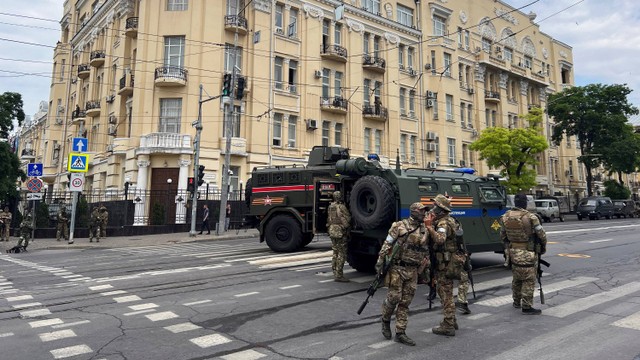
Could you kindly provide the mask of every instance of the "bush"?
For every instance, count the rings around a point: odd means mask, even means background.
[[[38,206],[36,210],[36,228],[45,228],[49,227],[49,206],[43,201],[41,201]]]
[[[626,199],[630,198],[631,192],[628,188],[614,180],[607,180],[604,182],[605,188],[604,195],[613,199]]]
[[[77,202],[75,218],[76,222],[75,224],[75,228],[79,228],[83,227],[84,228],[88,226],[89,216],[89,209],[88,204],[84,196],[80,195]]]
[[[157,202],[153,204],[151,214],[151,225],[161,225],[165,223],[166,215],[165,216],[166,212],[164,205],[160,203]]]

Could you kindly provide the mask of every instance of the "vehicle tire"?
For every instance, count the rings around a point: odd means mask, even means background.
[[[596,213],[595,220],[599,220],[601,219],[601,215],[600,213]]]
[[[358,254],[357,256],[349,254],[348,258],[348,262],[351,267],[360,272],[369,273],[375,273],[375,265],[377,261],[378,257],[377,256]]]
[[[368,175],[359,179],[355,184],[351,191],[350,200],[350,209],[352,217],[355,223],[364,229],[374,229],[387,226],[394,218],[396,203],[394,192],[390,184],[381,177],[372,175]]]
[[[245,202],[247,206],[247,208],[250,208],[251,206],[252,185],[252,180],[251,178],[247,180],[245,190],[245,195],[244,193],[245,198]]]
[[[583,218],[579,215],[578,214],[577,218],[580,222],[582,219]]]
[[[297,220],[290,215],[282,214],[274,216],[267,224],[265,228],[265,240],[270,249],[276,252],[292,252],[301,248],[303,243],[303,236],[300,224]]]
[[[303,233],[303,238],[302,240],[301,247],[304,247],[311,243],[312,239],[313,241],[314,234],[312,233],[305,233],[304,235]]]
[[[621,215],[616,215],[616,216],[619,220],[621,217]]]
[[[559,219],[561,223],[562,222],[565,222],[565,220],[564,216],[560,215]]]
[[[606,220],[607,219],[610,219],[614,216],[611,214],[609,215],[605,215]]]
[[[554,219],[555,221],[555,217],[556,216],[552,215],[548,218],[550,223],[553,223]]]

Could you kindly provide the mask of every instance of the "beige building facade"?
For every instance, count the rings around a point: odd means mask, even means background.
[[[431,1],[325,0],[200,0],[114,0],[110,1],[66,0],[61,21],[62,36],[55,50],[45,157],[45,181],[58,190],[66,188],[66,159],[73,137],[88,137],[90,162],[85,191],[122,191],[126,181],[132,191],[167,190],[180,192],[187,188],[187,177],[193,176],[194,122],[199,116],[199,88],[203,88],[200,164],[204,165],[206,186],[213,189],[221,187],[227,125],[231,138],[230,185],[233,192],[241,189],[254,167],[302,163],[314,145],[337,145],[349,148],[353,156],[380,154],[382,162],[394,167],[398,153],[403,167],[474,167],[483,175],[490,171],[468,147],[483,129],[493,126],[516,127],[526,126],[521,117],[531,106],[546,107],[546,96],[574,83],[572,48],[540,31],[534,17],[515,10],[505,2],[448,0]],[[537,187],[530,192],[541,194],[584,192],[584,174],[577,162],[577,144],[572,139],[540,155]],[[233,72],[246,86],[240,97],[233,88],[232,95],[213,99],[223,92],[225,75]],[[185,222],[183,206],[177,206],[175,222]],[[552,123],[545,117],[545,132],[548,136]],[[234,63],[234,43],[237,35],[237,50]],[[53,146],[58,146],[58,156],[54,159]],[[142,197],[139,207],[149,206]]]

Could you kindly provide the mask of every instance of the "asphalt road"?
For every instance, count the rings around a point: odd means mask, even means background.
[[[460,329],[452,339],[431,334],[430,329],[438,324],[442,316],[439,304],[427,311],[426,287],[420,286],[412,305],[408,333],[418,344],[413,348],[385,340],[380,333],[379,311],[387,289],[379,289],[361,316],[355,315],[373,276],[349,270],[344,272],[353,282],[345,284],[332,282],[330,244],[327,238],[312,242],[303,253],[275,254],[254,238],[108,249],[34,250],[27,254],[0,254],[0,358],[4,360],[20,359],[243,359],[512,359],[640,359],[640,281],[637,276],[640,263],[640,221],[636,218],[544,224],[550,242],[545,259],[552,263],[543,278],[546,305],[535,304],[543,309],[542,316],[524,316],[511,307],[510,272],[502,267],[501,254],[473,254],[476,300],[471,300],[472,315],[458,315]]]

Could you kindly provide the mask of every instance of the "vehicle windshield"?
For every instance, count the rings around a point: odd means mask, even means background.
[[[596,200],[584,200],[579,204],[582,206],[596,206],[597,203]]]
[[[537,207],[547,207],[547,202],[543,201],[535,201],[536,208]]]
[[[482,201],[487,202],[501,202],[505,200],[503,193],[497,188],[486,187],[482,187],[480,188],[482,197]]]

